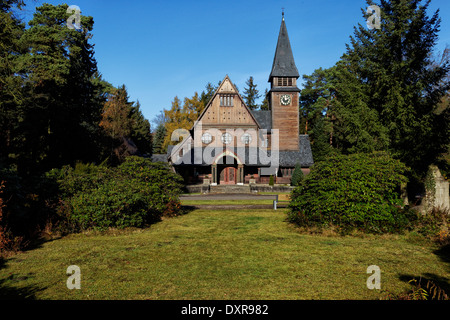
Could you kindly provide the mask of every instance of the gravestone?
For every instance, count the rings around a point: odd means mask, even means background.
[[[424,200],[424,214],[435,208],[445,209],[450,210],[449,182],[445,180],[437,166],[431,165],[429,171],[428,181],[426,185],[426,194]]]

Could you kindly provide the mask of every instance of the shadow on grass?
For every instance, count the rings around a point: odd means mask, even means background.
[[[16,276],[12,274],[10,276],[4,279],[0,279],[0,300],[36,300],[36,293],[41,291],[46,288],[40,288],[36,286],[27,286],[15,287],[14,284],[18,284],[19,282],[27,280],[28,276]],[[4,269],[7,268],[7,259],[0,257],[0,269]]]
[[[425,273],[419,276],[415,275],[403,274],[399,276],[400,280],[408,283],[412,280],[416,280],[418,283],[419,281],[421,285],[425,285],[429,282],[433,283],[439,288],[443,290],[449,297],[450,293],[450,279],[445,277],[430,273]],[[450,271],[450,245],[445,245],[432,252],[436,255],[445,263],[447,264],[446,266]]]
[[[191,212],[196,210],[197,208],[196,206],[188,205],[183,205],[182,208],[182,213],[181,211],[180,216],[185,215],[191,213]]]
[[[433,253],[439,257],[442,261],[448,264],[450,264],[450,244],[447,244],[434,251]],[[450,265],[448,265],[449,270],[450,269]]]

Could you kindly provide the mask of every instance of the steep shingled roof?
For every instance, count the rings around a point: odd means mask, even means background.
[[[299,78],[299,73],[295,63],[290,42],[287,30],[285,21],[283,16],[275,55],[272,69],[269,80],[270,83],[273,77],[294,77]]]
[[[272,115],[271,111],[261,110],[251,110],[251,112],[254,117],[262,129],[264,129],[268,130],[272,129]]]

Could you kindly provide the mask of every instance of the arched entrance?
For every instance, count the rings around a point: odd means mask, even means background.
[[[222,185],[233,185],[237,184],[237,179],[238,165],[236,159],[235,159],[231,157],[223,157],[222,159],[218,161],[217,165],[219,177],[219,184]]]
[[[228,150],[216,158],[212,166],[212,174],[213,186],[218,184],[223,185],[242,185],[244,181],[244,166],[239,159],[234,153]]]

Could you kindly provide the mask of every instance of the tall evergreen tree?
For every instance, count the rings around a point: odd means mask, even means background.
[[[270,110],[268,96],[269,92],[267,88],[266,89],[264,95],[264,99],[261,104],[260,109],[266,111]]]
[[[247,80],[246,85],[245,89],[244,87],[244,92],[242,96],[248,108],[252,110],[256,110],[258,108],[257,101],[261,96],[258,90],[257,91],[257,86],[254,82],[254,80],[252,76]]]
[[[205,90],[201,93],[200,98],[201,101],[204,105],[206,107],[212,98],[218,87],[213,85],[210,83],[208,83],[205,88]]]
[[[159,124],[154,134],[153,139],[153,154],[163,154],[167,152],[164,148],[164,142],[166,135],[166,129],[164,124]]]
[[[113,90],[113,91],[104,105],[102,118],[100,125],[112,140],[111,147],[117,155],[117,148],[127,149],[131,143],[136,148],[135,153],[151,155],[152,151],[152,144],[150,123],[141,112],[139,100],[135,103],[130,101],[126,87],[123,85]],[[124,155],[120,154],[119,157],[120,162]]]
[[[19,57],[25,80],[22,89],[25,98],[19,106],[22,113],[22,119],[18,124],[16,149],[18,165],[24,172],[43,171],[66,164],[73,164],[76,160],[89,161],[98,161],[97,147],[92,136],[98,136],[100,132],[98,125],[101,115],[101,104],[91,99],[98,98],[93,80],[98,73],[92,45],[88,42],[90,33],[93,28],[93,17],[81,16],[83,31],[70,30],[65,24],[68,17],[67,5],[56,6],[45,4],[36,9],[33,19],[29,22],[30,28],[25,31],[21,41],[27,47],[29,52]]]
[[[23,100],[22,92],[23,80],[21,72],[20,74],[18,59],[20,55],[25,53],[21,45],[20,40],[25,30],[24,26],[15,16],[13,11],[15,4],[19,6],[23,5],[23,1],[7,1],[3,0],[0,4],[0,161],[6,164],[10,162],[9,156],[13,153],[14,146],[17,142],[15,138],[18,120],[21,116],[21,111],[19,107]]]
[[[150,123],[144,116],[141,110],[141,106],[138,100],[131,108],[131,113],[130,117],[131,123],[131,133],[130,137],[136,145],[138,149],[141,154],[150,155],[152,154],[152,143],[151,128]]]
[[[359,25],[347,48],[347,53],[341,58],[351,76],[361,84],[367,98],[367,106],[379,114],[380,122],[388,130],[389,148],[395,157],[401,160],[418,172],[422,173],[426,172],[428,165],[435,161],[439,154],[445,152],[450,138],[450,112],[449,107],[441,112],[436,112],[440,101],[450,88],[450,83],[444,79],[450,68],[448,59],[438,66],[433,66],[431,57],[437,41],[441,22],[438,10],[428,17],[428,11],[431,1],[413,0],[384,0],[377,4],[381,9],[381,29],[368,30],[365,26]],[[372,1],[367,1],[368,5],[376,4]],[[364,18],[367,19],[367,15],[363,9]]]

